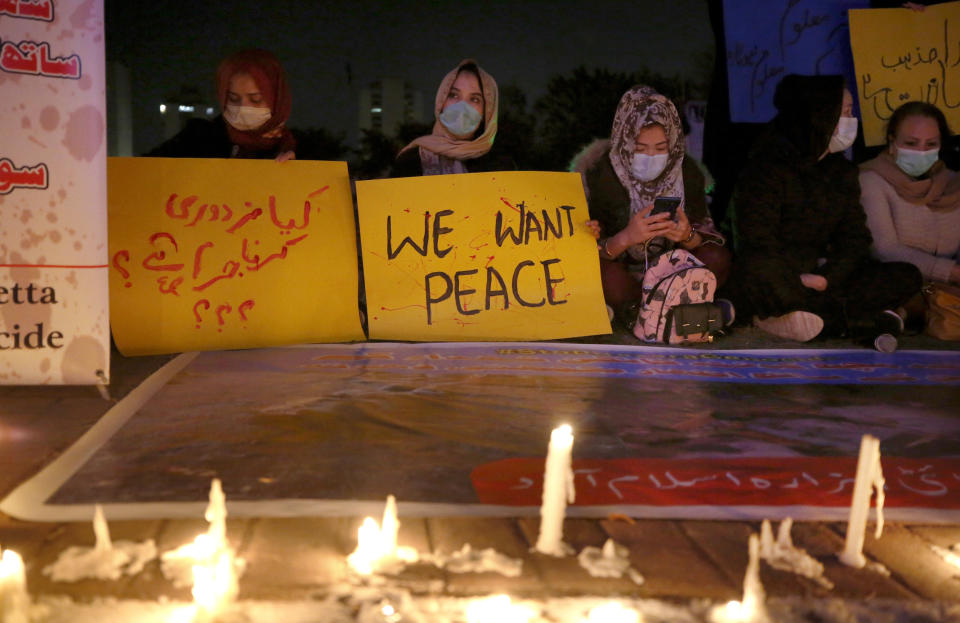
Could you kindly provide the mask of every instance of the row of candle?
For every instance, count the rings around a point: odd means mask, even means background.
[[[205,515],[210,525],[209,530],[185,549],[185,555],[192,557],[194,582],[193,593],[197,610],[195,620],[212,620],[226,609],[237,595],[236,559],[225,538],[226,504],[219,480],[214,480],[211,487],[210,502]],[[545,466],[539,535],[534,550],[548,555],[565,556],[573,551],[563,541],[563,525],[567,504],[575,501],[572,461],[573,433],[569,425],[564,425],[552,431]],[[878,511],[877,538],[882,530],[883,481],[878,440],[866,434],[862,440],[844,551],[838,557],[850,566],[862,567],[865,562],[862,551],[865,527],[872,489],[876,490]],[[392,571],[418,559],[416,550],[397,545],[398,524],[395,498],[389,495],[381,524],[368,516],[359,529],[357,549],[347,559],[353,571],[363,575]],[[13,623],[25,622],[29,603],[22,560],[14,551],[5,550],[0,561],[0,620]],[[731,602],[712,616],[717,621],[754,621],[762,617],[763,592],[758,573],[760,542],[756,535],[750,535],[750,560],[744,582],[743,602]],[[485,613],[484,608],[500,608],[502,616],[493,618],[503,621],[513,620],[509,616],[519,617],[506,595],[488,602],[478,601],[477,612]],[[99,514],[100,521],[95,522],[97,544],[93,551],[109,556],[111,545],[105,522]],[[621,608],[615,617],[612,605],[602,611],[609,621],[635,621],[636,611]],[[476,620],[494,620],[485,614],[476,614]]]

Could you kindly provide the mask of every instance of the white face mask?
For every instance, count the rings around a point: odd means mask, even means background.
[[[832,153],[836,153],[844,151],[850,147],[854,142],[856,138],[858,130],[858,119],[855,117],[840,117],[836,131],[832,136],[827,150]]]
[[[472,136],[479,126],[482,116],[475,108],[466,102],[462,100],[448,106],[440,113],[439,118],[440,122],[455,136],[459,138],[466,138]]]
[[[634,153],[631,162],[631,169],[635,177],[642,181],[651,181],[660,175],[664,170],[667,164],[668,154],[659,154],[651,156],[643,153]]]
[[[913,177],[919,177],[927,172],[939,158],[939,149],[935,149],[926,151],[913,150],[896,147],[896,163],[903,172]]]
[[[254,130],[264,125],[271,117],[273,112],[268,108],[241,106],[232,104],[228,104],[223,114],[224,118],[230,125],[239,130],[244,131]]]

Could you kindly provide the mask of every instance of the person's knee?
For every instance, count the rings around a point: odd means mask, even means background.
[[[638,299],[642,294],[642,286],[630,274],[624,265],[619,262],[600,259],[601,284],[606,303],[614,307]]]
[[[729,277],[732,264],[732,254],[728,248],[712,244],[708,244],[694,249],[691,253],[699,259],[716,276],[718,289],[724,285]]]

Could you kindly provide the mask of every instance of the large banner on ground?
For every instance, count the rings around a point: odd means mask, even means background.
[[[926,7],[922,12],[901,8],[850,11],[850,28],[866,145],[878,145],[885,142],[885,127],[894,110],[907,101],[924,101],[935,105],[944,112],[951,127],[960,126],[960,95],[953,85],[960,80],[960,51],[956,44],[960,34],[960,1]]]
[[[370,335],[374,339],[454,341],[524,339],[550,339],[611,333],[600,285],[597,245],[585,224],[589,217],[580,175],[571,173],[533,172],[497,172],[366,181],[356,184]]]
[[[109,380],[109,322],[107,302],[105,83],[103,0],[6,0],[0,6],[0,204],[0,384],[91,384]]]
[[[543,342],[539,343],[349,344],[183,354],[140,387],[139,402],[122,401],[69,450],[1,503],[0,511],[18,518],[49,521],[89,520],[95,503],[106,504],[112,518],[195,517],[202,511],[213,475],[221,475],[233,516],[360,515],[381,511],[384,497],[395,494],[404,515],[519,515],[538,510],[550,430],[564,422],[574,428],[573,465],[576,496],[569,515],[604,517],[613,512],[636,516],[752,520],[781,518],[847,520],[860,441],[866,432],[880,439],[888,519],[955,523],[960,514],[960,361],[952,351],[794,350],[739,351]]]
[[[124,355],[238,348],[310,342],[338,342],[364,339],[359,317],[357,253],[354,215],[346,163],[340,162],[197,159],[115,158],[109,159],[110,297],[114,340]]]
[[[731,120],[735,122],[767,122],[777,113],[772,100],[775,89],[783,75],[793,73],[807,75],[842,74],[853,84],[853,63],[851,59],[847,18],[848,10],[869,7],[869,0],[768,0],[764,2],[753,0],[723,0],[723,5]]]

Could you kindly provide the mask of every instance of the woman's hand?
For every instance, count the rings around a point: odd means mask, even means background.
[[[650,216],[653,206],[652,204],[633,214],[623,232],[627,237],[628,245],[641,244],[657,236],[666,236],[675,224],[669,218],[669,214],[662,213]]]
[[[672,227],[663,235],[675,243],[682,243],[687,241],[691,237],[692,228],[687,217],[686,218],[685,212],[682,208],[678,208],[677,213],[677,222],[667,221]]]
[[[602,230],[598,220],[587,220],[585,224],[595,239],[599,240]]]
[[[826,278],[820,275],[805,273],[800,275],[801,282],[806,287],[818,291],[824,291],[827,287],[828,283]]]
[[[275,160],[280,163],[295,159],[295,151],[286,151],[281,153],[276,156]]]

